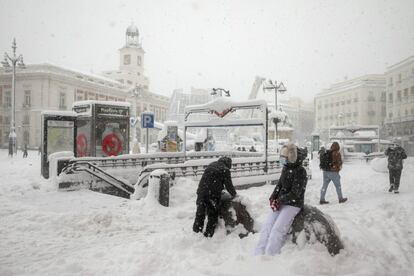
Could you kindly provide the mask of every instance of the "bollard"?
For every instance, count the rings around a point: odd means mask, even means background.
[[[149,182],[147,196],[148,197],[156,199],[162,206],[168,207],[169,205],[169,197],[170,179],[170,175],[164,170],[156,170],[152,172],[151,171]]]
[[[167,173],[165,173],[160,175],[159,197],[159,203],[163,206],[168,207],[169,205],[169,198],[170,180],[170,175]]]

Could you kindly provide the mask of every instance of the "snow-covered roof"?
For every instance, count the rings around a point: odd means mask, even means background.
[[[77,117],[77,113],[73,111],[69,111],[55,110],[46,110],[41,112],[41,115],[47,115],[64,116],[68,116]]]
[[[256,106],[262,106],[266,107],[267,105],[266,101],[261,99],[257,100],[237,101],[233,101],[227,98],[223,97],[219,97],[207,103],[198,105],[192,105],[185,107],[185,113],[204,110],[208,111],[212,110],[219,111],[223,111],[230,108],[245,108],[250,106],[253,108]]]
[[[265,121],[262,119],[256,119],[234,120],[227,120],[222,118],[219,118],[208,121],[204,121],[200,122],[199,121],[191,122],[186,122],[185,125],[187,127],[220,127],[233,126],[231,127],[240,126],[260,126],[265,124]]]
[[[111,101],[104,101],[90,100],[86,100],[84,101],[79,101],[75,102],[72,104],[72,108],[77,106],[90,105],[96,104],[103,105],[111,105],[123,107],[130,107],[131,104],[129,102]]]
[[[353,125],[335,126],[329,128],[332,130],[344,130],[353,131],[370,130],[378,130],[379,126],[377,125],[355,125],[351,124]]]

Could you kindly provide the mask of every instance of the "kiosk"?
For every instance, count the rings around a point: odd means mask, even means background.
[[[77,114],[71,111],[46,111],[41,113],[42,130],[42,134],[41,141],[42,139],[41,152],[41,173],[44,178],[49,179],[49,155],[56,152],[68,151],[73,152],[76,157],[75,142],[76,134],[76,122]]]
[[[82,101],[73,103],[73,111],[77,113],[77,125],[76,148],[76,153],[77,157],[90,156],[98,157],[115,156],[129,153],[130,111],[130,104],[125,102],[90,101]]]

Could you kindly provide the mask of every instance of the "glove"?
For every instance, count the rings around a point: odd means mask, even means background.
[[[277,199],[275,200],[271,200],[270,202],[270,206],[273,211],[276,211],[280,209],[281,205],[279,200]]]

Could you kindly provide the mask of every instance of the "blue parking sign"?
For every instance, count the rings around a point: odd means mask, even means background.
[[[153,113],[145,112],[143,113],[141,113],[141,128],[154,128],[154,115]]]

